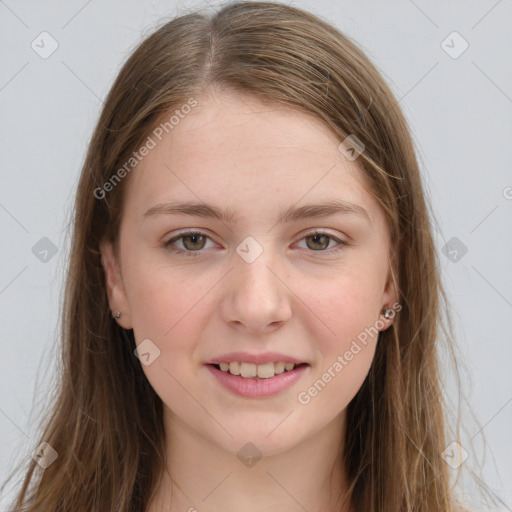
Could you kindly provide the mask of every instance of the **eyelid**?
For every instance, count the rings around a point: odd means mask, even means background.
[[[312,228],[301,234],[297,240],[298,241],[306,237],[311,236],[317,234],[321,235],[325,235],[339,242],[344,242],[344,240],[339,237],[335,235],[330,233],[330,232],[323,228]]]

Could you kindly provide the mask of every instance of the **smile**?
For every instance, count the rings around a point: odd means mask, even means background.
[[[271,363],[266,363],[257,365],[253,363],[226,362],[217,364],[205,364],[206,367],[222,387],[237,395],[247,398],[261,398],[274,396],[288,388],[298,381],[301,377],[311,366],[306,363],[298,364],[281,362]]]
[[[271,362],[263,364],[258,364],[242,362],[222,362],[218,365],[214,365],[223,372],[229,372],[231,375],[240,376],[244,378],[253,378],[257,377],[263,379],[271,378],[277,375],[293,370],[297,365],[293,363],[277,362]]]

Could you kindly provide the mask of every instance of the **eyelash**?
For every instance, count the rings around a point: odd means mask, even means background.
[[[196,257],[202,254],[203,250],[194,251],[177,249],[171,246],[173,243],[188,236],[195,235],[200,235],[212,240],[207,234],[200,231],[188,231],[190,232],[185,232],[169,240],[162,245],[176,255],[188,257]],[[306,233],[301,239],[297,240],[300,241],[306,238],[317,235],[325,235],[330,239],[336,241],[338,245],[328,250],[311,251],[313,252],[333,254],[348,246],[349,244],[321,230],[317,230]]]

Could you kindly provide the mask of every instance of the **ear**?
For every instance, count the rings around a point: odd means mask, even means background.
[[[112,242],[104,240],[100,244],[101,261],[104,271],[109,304],[113,315],[119,311],[121,314],[120,318],[115,319],[123,328],[128,329],[132,328],[130,312],[123,281],[121,275],[120,266],[114,253]]]
[[[385,325],[380,331],[386,330],[393,322],[395,317],[402,308],[402,307],[398,302],[397,283],[396,276],[396,268],[390,260],[390,266],[382,298],[382,302],[380,316],[379,320]],[[383,314],[383,310],[390,308],[392,311],[390,318],[385,318]]]

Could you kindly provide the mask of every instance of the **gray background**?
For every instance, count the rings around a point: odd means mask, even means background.
[[[428,2],[424,0],[358,1],[301,0],[293,3],[325,18],[351,37],[365,50],[390,84],[410,122],[426,184],[437,219],[436,238],[441,257],[443,278],[452,304],[457,338],[468,371],[462,385],[481,425],[467,417],[467,448],[471,439],[476,449],[464,463],[470,470],[478,462],[484,465],[483,478],[502,500],[503,510],[512,510],[512,385],[509,366],[512,360],[512,229],[512,139],[511,0]],[[73,195],[88,140],[104,98],[119,69],[136,44],[160,21],[197,6],[207,6],[207,2],[181,2],[90,1],[48,2],[0,0],[0,52],[1,163],[0,218],[2,244],[0,275],[1,338],[0,407],[0,479],[36,443],[37,414],[43,416],[48,384],[55,374],[55,340],[58,335],[59,303],[67,255],[67,228]],[[39,34],[46,30],[58,43],[57,51],[43,60],[30,44],[41,44]],[[450,250],[457,250],[458,261],[452,261],[441,251],[448,241]],[[455,30],[470,46],[455,58],[465,44],[452,35],[442,43]],[[457,404],[452,377],[448,372],[449,394]],[[489,446],[484,456],[482,441],[484,434]],[[8,489],[0,503],[0,509],[11,493]]]

